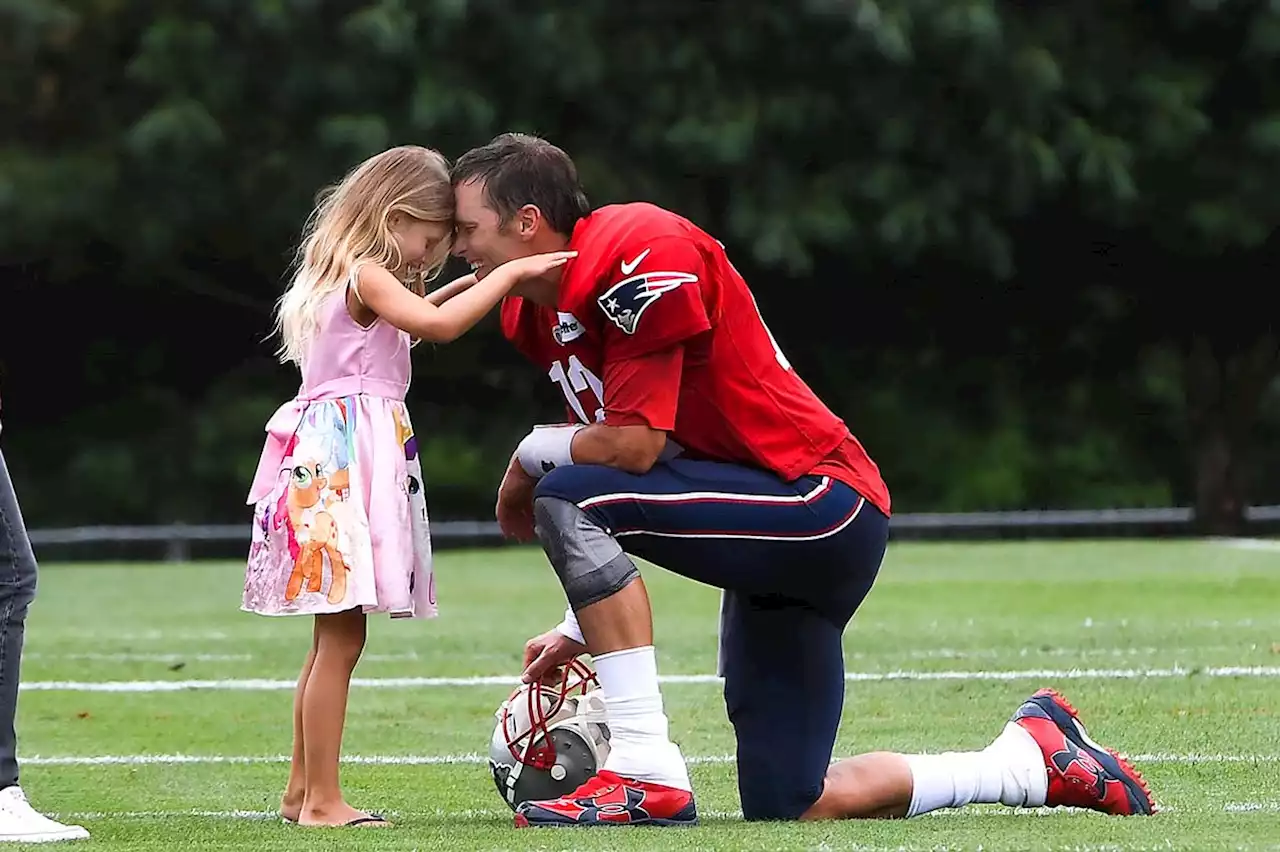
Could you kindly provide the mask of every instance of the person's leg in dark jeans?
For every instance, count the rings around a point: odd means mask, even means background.
[[[37,565],[7,468],[0,453],[0,790],[17,784],[19,773],[16,755],[16,736],[14,724],[19,688],[21,658],[23,649],[25,621],[29,606],[34,597],[37,583]]]
[[[37,587],[37,564],[21,513],[17,498],[2,452],[0,452],[0,841],[23,842],[82,839],[89,836],[87,831],[79,826],[61,824],[47,818],[32,809],[19,786],[19,768],[17,759],[15,725],[26,617]]]

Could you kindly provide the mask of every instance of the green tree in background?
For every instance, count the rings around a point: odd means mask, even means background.
[[[1204,531],[1237,532],[1257,481],[1254,448],[1267,429],[1280,361],[1270,296],[1280,208],[1280,8],[1265,0],[1029,4],[988,0],[823,0],[626,4],[596,0],[554,0],[530,8],[493,0],[394,0],[340,3],[317,0],[32,0],[0,4],[0,53],[9,57],[0,91],[0,256],[22,291],[111,292],[116,303],[181,312],[184,322],[93,325],[66,358],[84,404],[41,429],[5,437],[23,450],[14,470],[29,482],[31,514],[42,522],[234,519],[261,440],[261,423],[296,381],[262,341],[297,231],[316,190],[368,153],[402,141],[434,145],[452,156],[508,128],[540,133],[573,153],[595,202],[643,198],[678,209],[721,237],[753,284],[772,328],[798,367],[864,439],[884,469],[900,510],[1132,505],[1192,499]],[[486,513],[505,455],[531,419],[555,411],[550,390],[509,352],[491,324],[455,344],[415,355],[415,391],[438,506],[462,516]],[[7,353],[7,389],[27,367],[28,345]],[[67,488],[113,499],[66,500]]]

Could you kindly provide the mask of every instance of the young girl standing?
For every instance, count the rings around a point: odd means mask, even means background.
[[[478,283],[471,274],[427,295],[425,284],[448,259],[454,200],[446,160],[433,150],[405,145],[367,159],[324,195],[309,220],[293,280],[279,302],[276,318],[281,360],[298,364],[302,379],[300,392],[267,422],[265,445],[248,498],[255,516],[241,609],[263,615],[314,615],[313,640],[298,682],[294,704],[292,764],[281,807],[284,819],[304,825],[388,825],[381,816],[360,811],[345,802],[339,783],[339,759],[350,677],[365,645],[367,613],[382,612],[394,617],[427,618],[437,615],[430,538],[417,440],[404,401],[410,382],[410,348],[414,339],[448,343],[472,328],[518,281],[543,275],[573,256],[572,252],[537,255],[500,266]]]

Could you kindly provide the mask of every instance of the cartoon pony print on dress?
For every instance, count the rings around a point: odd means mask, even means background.
[[[271,528],[272,532],[278,532],[283,528],[286,534],[287,543],[291,559],[297,560],[300,552],[300,547],[292,525],[287,523],[288,519],[288,504],[289,488],[281,491],[271,518]],[[284,454],[285,459],[291,459],[298,444],[298,437],[296,433],[289,439]]]
[[[418,456],[418,441],[410,421],[403,410],[397,409],[393,413],[396,429],[396,441],[402,448],[407,462],[414,462]],[[423,485],[418,476],[415,476],[415,470],[421,471],[413,464],[406,472],[404,487],[411,501],[422,491]],[[427,521],[425,507],[419,502],[416,519],[425,525]],[[435,606],[434,583],[434,573],[429,591],[430,603]],[[409,591],[414,593],[416,585],[416,574],[410,574]]]
[[[402,411],[396,410],[394,414],[396,426],[396,441],[403,449],[406,461],[412,461],[418,456],[418,441],[412,426],[407,417]],[[421,483],[410,473],[405,484],[410,495],[417,494],[421,487]]]
[[[285,590],[285,599],[290,602],[303,592],[317,593],[322,592],[325,562],[329,565],[330,580],[327,601],[336,605],[346,598],[348,568],[342,551],[347,549],[345,501],[350,488],[349,451],[346,409],[341,402],[312,406],[290,442],[287,453],[289,483],[276,507],[274,522],[278,529],[282,524],[287,530],[290,554],[295,562]]]
[[[394,415],[396,426],[396,443],[402,446],[407,461],[412,461],[417,455],[418,448],[416,435],[404,411],[396,408]]]

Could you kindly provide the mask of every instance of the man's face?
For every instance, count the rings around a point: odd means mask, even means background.
[[[512,223],[501,225],[498,213],[486,204],[483,180],[476,178],[455,187],[456,236],[453,253],[469,262],[478,279],[485,277],[493,268],[513,259],[534,254],[527,241],[521,239]]]

